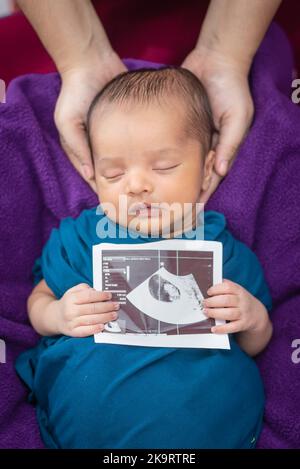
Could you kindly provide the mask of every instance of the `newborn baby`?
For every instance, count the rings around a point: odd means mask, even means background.
[[[94,187],[97,192],[103,210],[100,217],[96,207],[83,211],[77,219],[67,218],[52,233],[34,270],[36,284],[28,301],[28,314],[33,326],[43,337],[37,347],[22,354],[16,362],[17,371],[31,390],[30,399],[36,405],[41,432],[46,446],[53,448],[254,448],[261,429],[264,406],[264,393],[258,370],[251,356],[260,353],[270,340],[272,329],[268,314],[272,302],[261,268],[255,254],[228,232],[224,215],[211,211],[204,212],[204,227],[198,225],[199,205],[204,199],[210,184],[215,155],[211,147],[214,129],[207,97],[199,80],[188,69],[165,67],[158,70],[142,69],[121,74],[108,83],[95,97],[88,113],[87,130],[95,171]],[[204,303],[207,317],[228,320],[226,324],[212,327],[212,333],[230,333],[231,350],[185,349],[95,344],[92,335],[103,330],[105,324],[116,319],[119,307],[108,292],[95,291],[92,287],[92,246],[102,241],[118,243],[143,243],[169,238],[198,239],[199,229],[204,229],[204,240],[215,240],[223,243],[223,282],[210,288]],[[106,235],[112,228],[116,229],[114,238],[107,239]],[[184,212],[185,203],[191,208]]]
[[[165,233],[172,237],[177,234],[174,225],[182,216],[184,204],[188,203],[194,206],[202,200],[210,181],[214,159],[214,153],[211,149],[211,141],[214,128],[207,98],[203,88],[197,78],[186,70],[166,70],[162,71],[147,71],[136,73],[128,73],[114,80],[96,96],[88,113],[88,131],[90,146],[95,168],[95,176],[94,187],[103,206],[108,203],[116,209],[117,217],[112,213],[109,217],[123,225],[135,226],[134,219],[138,210],[138,224],[141,233],[150,232],[150,221],[148,215],[151,206],[151,222],[152,234]],[[124,219],[120,219],[120,195],[126,196],[129,213]],[[168,223],[168,217],[161,214],[168,211],[171,219],[171,224],[163,227],[163,219]],[[196,214],[194,209],[190,223],[195,224]],[[148,81],[148,87],[143,83]]]

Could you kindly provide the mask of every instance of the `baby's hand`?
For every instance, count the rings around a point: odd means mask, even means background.
[[[212,327],[211,331],[214,333],[220,333],[224,334],[231,333],[236,333],[242,331],[259,330],[260,326],[265,322],[268,315],[266,308],[261,302],[241,286],[225,278],[222,283],[213,286],[206,291],[210,297],[203,300],[204,311],[207,316],[212,318],[225,320],[230,322],[226,324]]]
[[[62,334],[74,337],[85,337],[100,332],[104,329],[104,324],[117,319],[118,315],[119,303],[108,301],[112,297],[110,292],[97,291],[86,284],[82,283],[75,286],[66,291],[62,298],[59,300],[58,327]]]

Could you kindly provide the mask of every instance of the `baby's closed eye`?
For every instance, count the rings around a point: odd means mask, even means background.
[[[165,171],[172,170],[180,166],[182,164],[180,163],[181,164],[171,165],[164,165],[153,167],[153,170],[158,171],[163,171],[161,172]]]
[[[106,179],[111,180],[116,179],[124,175],[124,171],[121,169],[111,169],[102,173],[102,176]]]

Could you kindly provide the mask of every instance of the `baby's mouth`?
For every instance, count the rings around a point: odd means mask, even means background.
[[[130,215],[134,215],[140,217],[149,217],[158,216],[161,214],[162,208],[161,208],[159,203],[136,203],[138,204],[134,204],[129,208],[128,213]]]

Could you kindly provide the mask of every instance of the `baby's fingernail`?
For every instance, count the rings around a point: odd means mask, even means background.
[[[119,303],[113,303],[114,310],[115,309],[119,309],[120,307]]]
[[[106,293],[106,298],[109,299],[113,298],[112,297],[112,294],[109,292]]]
[[[212,333],[215,333],[216,329],[215,327],[212,327],[211,330]]]

